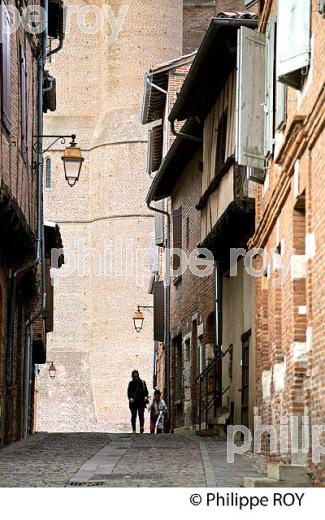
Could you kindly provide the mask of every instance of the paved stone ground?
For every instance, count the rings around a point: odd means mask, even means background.
[[[204,487],[208,486],[229,487],[240,486],[244,476],[265,474],[265,463],[259,459],[237,455],[234,464],[227,464],[225,442],[216,438],[199,438],[194,433],[169,435],[81,433],[38,434],[26,441],[22,441],[0,450],[0,487],[143,487]]]
[[[25,441],[20,441],[0,450],[0,487],[63,487],[77,471],[81,465],[110,441],[109,435],[99,433],[82,433],[54,434],[38,434]]]
[[[213,467],[215,478],[215,486],[220,487],[238,487],[242,485],[244,476],[252,476],[261,475],[266,476],[267,472],[267,461],[263,458],[250,453],[242,455],[235,454],[233,463],[227,463],[227,449],[225,441],[217,438],[206,438],[205,442],[209,456],[210,461]]]

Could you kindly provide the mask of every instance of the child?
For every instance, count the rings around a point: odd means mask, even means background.
[[[157,434],[163,432],[164,424],[164,415],[167,411],[167,407],[165,401],[161,397],[161,393],[159,390],[155,390],[154,394],[154,398],[149,408],[150,416],[150,434],[154,434],[156,429]]]

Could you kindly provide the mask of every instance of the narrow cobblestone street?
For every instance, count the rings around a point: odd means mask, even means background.
[[[161,435],[157,436],[121,434],[85,433],[50,434],[40,433],[25,441],[21,441],[0,450],[0,487],[163,487],[204,487],[208,486],[231,487],[240,485],[245,475],[265,475],[265,466],[262,460],[250,456],[236,456],[234,464],[228,464],[226,460],[226,446],[224,441],[213,438],[202,439],[192,434]]]

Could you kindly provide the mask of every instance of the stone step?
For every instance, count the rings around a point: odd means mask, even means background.
[[[208,429],[204,429],[198,430],[196,431],[196,435],[203,437],[208,436],[219,436],[219,432],[217,429],[209,428]]]
[[[291,488],[298,487],[296,488],[305,487],[313,487],[313,484],[311,480],[306,481],[302,482],[303,481],[287,480],[278,480],[267,477],[255,476],[257,477],[244,477],[243,487],[248,488],[256,487],[257,488],[261,487],[274,488]]]
[[[278,481],[285,481],[290,480],[302,482],[308,482],[309,480],[307,473],[307,469],[305,465],[295,464],[268,464],[267,470],[267,474],[270,479],[274,479]]]

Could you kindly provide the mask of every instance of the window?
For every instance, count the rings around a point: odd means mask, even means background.
[[[160,282],[155,282],[154,287],[153,293],[154,297],[154,341],[164,342],[164,312],[165,314],[164,307],[164,285],[163,281],[158,281]]]
[[[217,132],[218,132],[217,138],[217,142],[216,159],[215,173],[218,173],[224,163],[225,159],[226,146],[227,126],[227,110],[222,115],[220,119]]]
[[[2,118],[4,125],[9,133],[11,129],[11,80],[10,82],[11,74],[10,69],[11,65],[10,32],[10,18],[6,4],[2,1],[1,5],[2,9],[0,14],[1,18],[1,59],[2,99]]]
[[[202,337],[200,337],[199,342],[199,371],[201,374],[206,367],[206,350],[204,342]]]
[[[173,249],[182,249],[182,207],[174,210],[173,215]],[[181,266],[181,261],[180,254],[173,254],[173,268],[176,272]]]
[[[20,46],[20,97],[21,119],[21,141],[22,153],[26,152],[27,148],[27,95],[26,82],[27,78],[26,63],[26,59],[22,48]]]
[[[282,82],[296,89],[301,89],[303,84],[306,68],[308,68],[310,63],[310,38],[311,16],[311,4],[310,0],[287,0],[278,2],[278,20],[277,43],[277,79]]]
[[[48,158],[46,160],[46,187],[47,189],[51,188],[51,176],[52,172],[51,167],[51,160],[52,159]]]

